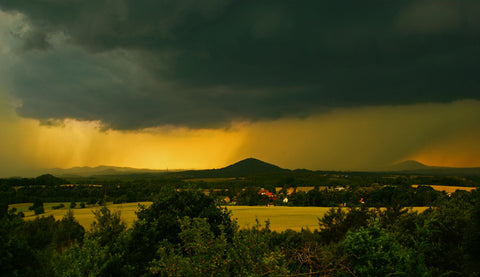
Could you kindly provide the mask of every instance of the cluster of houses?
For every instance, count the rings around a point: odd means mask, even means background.
[[[274,201],[277,200],[277,196],[276,198],[273,193],[268,191],[269,190],[264,189],[260,189],[257,194],[267,197],[267,206],[274,206]],[[282,202],[286,205],[288,203],[288,199],[285,195]]]
[[[267,206],[276,206],[274,204],[287,205],[289,201],[288,197],[292,194],[299,191],[308,191],[315,188],[313,187],[296,187],[298,188],[291,187],[287,188],[284,192],[278,193],[284,188],[277,187],[275,193],[269,191],[269,190],[262,188],[258,190],[257,194],[265,200],[264,203]],[[228,196],[220,196],[221,201],[225,204],[232,205],[236,205],[238,200],[232,199]],[[340,192],[347,189],[342,186],[338,186],[333,189]],[[342,207],[346,207],[348,203],[340,203],[339,205]],[[359,201],[360,204],[365,204],[363,197]],[[212,191],[206,190],[204,191],[207,195]],[[215,192],[220,192],[220,190],[212,190]],[[281,201],[277,201],[280,197]]]

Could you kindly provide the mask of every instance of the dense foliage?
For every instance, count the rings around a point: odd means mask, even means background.
[[[436,205],[422,213],[408,212],[402,205],[402,201],[392,203],[386,208],[379,209],[362,206],[345,209],[333,208],[319,221],[320,230],[311,230],[277,232],[269,230],[269,223],[239,230],[227,211],[217,206],[215,199],[197,190],[163,190],[151,206],[139,208],[137,220],[132,228],[127,229],[120,219],[120,214],[104,207],[95,213],[95,221],[87,233],[76,221],[72,212],[68,212],[62,220],[41,216],[34,220],[25,221],[6,205],[1,205],[0,224],[0,272],[5,276],[478,276],[480,272],[479,264],[480,234],[480,191],[457,193],[448,198],[437,199]]]

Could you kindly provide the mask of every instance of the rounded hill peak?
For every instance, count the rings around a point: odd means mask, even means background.
[[[244,176],[264,173],[268,173],[280,171],[285,170],[273,164],[270,164],[255,158],[247,158],[236,163],[221,169],[223,171],[234,176]]]

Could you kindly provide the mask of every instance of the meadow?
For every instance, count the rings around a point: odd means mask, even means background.
[[[457,190],[472,191],[476,189],[477,189],[477,187],[473,187],[457,186],[438,185],[428,185],[431,187],[435,190],[439,191],[443,191],[447,193],[453,193],[457,191]],[[412,187],[416,188],[419,186],[417,185],[412,185]]]
[[[303,228],[313,230],[318,229],[318,218],[322,218],[323,216],[331,207],[300,207],[278,206],[273,207],[259,206],[229,206],[225,207],[232,213],[232,219],[236,220],[241,229],[255,226],[257,221],[264,227],[265,221],[270,220],[270,229],[276,231],[283,231],[289,229],[299,231]],[[113,212],[120,211],[122,220],[130,227],[137,218],[135,212],[139,210],[139,205],[149,206],[151,202],[138,202],[118,204],[107,203],[107,207]],[[93,211],[100,209],[99,205],[91,206],[88,205],[84,208],[74,208],[72,210],[77,221],[88,231],[94,220],[94,216]],[[42,216],[48,216],[53,215],[56,220],[61,220],[68,210],[69,203],[63,203],[66,208],[54,209],[52,207],[61,203],[44,203],[45,212]],[[33,212],[28,209],[33,203],[23,203],[19,204],[11,204],[10,208],[15,207],[18,212],[24,212],[26,220],[31,220],[36,218]],[[416,207],[411,209],[420,212],[426,209],[426,207]]]
[[[152,202],[136,202],[134,203],[129,203],[117,204],[107,203],[107,207],[113,212],[120,211],[122,220],[126,223],[129,228],[137,218],[135,212],[139,210],[139,205],[149,206]],[[84,208],[79,208],[79,203],[77,203],[77,207],[72,209],[75,219],[88,231],[94,220],[94,216],[93,211],[98,210],[102,207],[98,205],[88,205]],[[70,202],[65,202],[63,203],[44,203],[44,207],[45,213],[38,216],[48,216],[53,215],[56,220],[61,220],[68,210]],[[9,209],[15,207],[18,212],[23,212],[26,220],[31,220],[37,217],[34,212],[27,209],[34,203],[22,203],[20,204],[15,204],[9,205]],[[60,204],[64,204],[65,208],[53,209],[52,207]]]

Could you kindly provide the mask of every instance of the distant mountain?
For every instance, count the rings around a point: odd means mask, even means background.
[[[288,169],[283,169],[275,165],[267,163],[257,159],[253,158],[247,158],[236,163],[223,168],[218,169],[202,170],[196,170],[182,171],[168,174],[174,177],[187,179],[188,178],[223,178],[240,177],[244,177],[254,175],[270,173],[278,172],[289,171]]]
[[[277,172],[286,170],[275,165],[267,163],[257,159],[253,158],[248,158],[226,167],[219,170],[224,174],[234,176],[244,176],[260,174]]]
[[[480,167],[468,168],[447,167],[431,166],[425,165],[419,162],[412,160],[409,160],[395,164],[380,171],[387,172],[398,172],[410,174],[433,175],[442,175],[463,176],[467,176],[480,175]]]
[[[392,165],[390,168],[391,171],[396,171],[415,170],[424,170],[429,168],[429,166],[423,164],[417,161],[413,160],[408,160]]]

